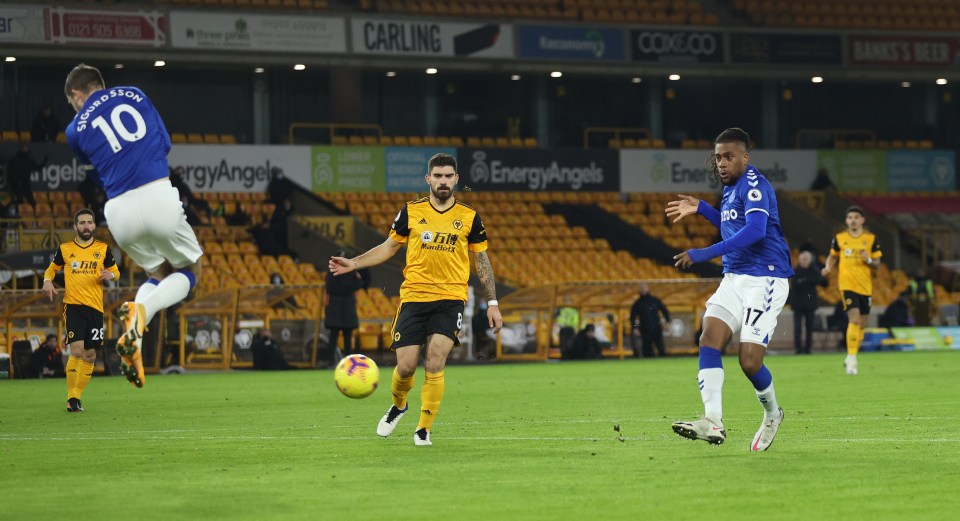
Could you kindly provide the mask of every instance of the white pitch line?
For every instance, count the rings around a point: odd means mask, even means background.
[[[3,441],[146,441],[192,440],[205,441],[274,441],[297,440],[332,441],[353,441],[376,440],[377,436],[336,436],[314,435],[201,435],[195,436],[145,436],[137,438],[102,436],[70,436],[58,437],[31,435],[6,436]],[[445,440],[468,441],[491,441],[582,442],[618,441],[616,436],[592,437],[504,436],[455,436],[441,436]],[[960,438],[820,438],[804,436],[802,443],[794,443],[793,446],[803,447],[811,442],[845,443],[903,443],[907,444],[926,443],[960,443]],[[633,437],[625,436],[622,441],[663,441],[664,437]]]
[[[505,425],[554,424],[619,424],[628,426],[632,423],[672,423],[676,419],[652,418],[634,418],[632,419],[599,419],[595,420],[577,419],[537,419],[449,422],[439,421],[435,424],[447,427]],[[164,435],[180,433],[237,432],[237,428],[210,428],[208,429],[152,429],[121,431],[53,432],[45,433],[46,439],[57,439],[58,436],[73,439],[100,439],[99,436],[114,434],[124,436],[143,434],[151,434]],[[792,423],[800,422],[841,421],[935,421],[949,422],[957,420],[957,417],[924,416],[920,417],[896,417],[886,416],[876,417],[856,416],[834,417],[819,417],[811,416],[788,417],[787,422]],[[357,424],[318,425],[317,428],[332,429],[357,429]],[[0,433],[0,440],[15,439],[21,436],[36,435],[36,432],[20,433]],[[753,422],[755,418],[728,417],[725,423],[732,424],[742,421]],[[293,430],[302,430],[306,428],[301,425],[286,426]],[[92,438],[80,438],[87,435]]]

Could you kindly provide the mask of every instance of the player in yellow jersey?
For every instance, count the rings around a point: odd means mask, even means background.
[[[494,275],[487,252],[487,236],[477,210],[455,200],[453,193],[459,179],[454,156],[440,153],[430,158],[427,165],[426,181],[430,189],[430,196],[406,203],[393,222],[388,238],[381,244],[352,259],[334,256],[329,263],[329,270],[337,276],[379,264],[389,259],[406,243],[407,249],[403,283],[400,289],[401,302],[393,325],[393,345],[397,358],[391,386],[393,403],[378,425],[377,432],[383,438],[390,435],[407,409],[407,395],[412,388],[421,344],[426,345],[425,378],[421,391],[420,419],[414,434],[415,446],[431,445],[430,430],[438,412],[445,388],[444,374],[445,362],[452,348],[459,345],[457,337],[462,325],[464,306],[467,299],[470,270],[469,252],[475,252],[477,273],[488,301],[487,317],[489,325],[499,331],[503,324],[497,301]]]
[[[104,335],[103,316],[103,282],[119,278],[120,273],[108,244],[92,238],[96,227],[93,210],[81,209],[74,215],[76,238],[71,242],[60,245],[44,275],[43,292],[52,301],[57,291],[53,283],[54,276],[60,269],[64,271],[64,294],[66,334],[70,357],[66,366],[67,382],[67,412],[83,412],[81,397],[91,378],[96,357],[96,349],[100,347]]]
[[[844,363],[847,374],[858,375],[857,354],[864,336],[864,332],[869,316],[871,305],[873,272],[880,263],[882,253],[875,235],[863,229],[865,218],[863,209],[857,206],[852,206],[846,210],[846,230],[834,236],[826,263],[821,273],[826,277],[839,263],[838,284],[849,320],[846,335],[847,356]]]

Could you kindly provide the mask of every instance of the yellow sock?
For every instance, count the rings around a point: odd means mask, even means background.
[[[419,422],[416,430],[423,428],[430,430],[435,419],[439,411],[440,403],[442,400],[445,388],[444,371],[436,373],[425,372],[425,377],[421,392],[421,412]]]
[[[67,384],[67,398],[79,398],[77,388],[77,384],[80,375],[82,360],[71,355],[65,368]]]
[[[859,332],[857,346],[858,351],[861,345],[862,347],[862,343],[865,336],[865,330],[866,328],[861,326],[860,328],[859,326]]]
[[[391,390],[393,399],[393,405],[402,410],[406,407],[408,393],[412,389],[414,382],[414,375],[404,378],[400,377],[396,368],[393,373]]]
[[[846,340],[847,352],[849,356],[856,356],[859,350],[860,344],[863,337],[863,331],[858,324],[850,323],[849,322],[846,333]]]
[[[94,364],[92,363],[86,362],[81,359],[79,363],[78,379],[75,385],[77,398],[82,398],[82,395],[92,376],[94,369]]]

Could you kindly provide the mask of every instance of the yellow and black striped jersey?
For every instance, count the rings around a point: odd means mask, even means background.
[[[64,272],[64,304],[77,304],[86,306],[103,312],[103,289],[99,277],[104,269],[111,271],[114,275],[115,279],[119,279],[120,273],[111,251],[106,243],[94,239],[89,245],[82,246],[73,241],[61,244],[58,248],[53,259],[44,274],[44,280],[51,280],[61,268]]]
[[[458,201],[442,212],[435,209],[428,198],[423,198],[406,203],[396,216],[389,233],[390,238],[407,245],[404,279],[400,292],[401,302],[430,302],[440,300],[467,300],[470,271],[469,251],[482,252],[487,249],[487,237],[481,218],[476,210]]]
[[[874,234],[864,231],[857,237],[852,236],[847,230],[835,235],[831,245],[831,253],[839,258],[839,264],[838,283],[840,291],[849,291],[868,296],[872,295],[872,278],[871,268],[862,260],[861,252],[865,251],[870,254],[870,258],[875,260],[881,258],[882,254],[879,244]]]

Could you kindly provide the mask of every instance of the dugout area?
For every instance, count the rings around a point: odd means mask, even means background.
[[[721,279],[710,278],[680,279],[631,280],[561,283],[521,289],[501,299],[500,304],[505,329],[510,328],[523,333],[524,345],[504,346],[504,335],[499,335],[496,342],[496,357],[506,361],[538,361],[561,358],[557,319],[558,309],[570,306],[579,312],[579,329],[589,323],[604,328],[608,335],[607,342],[601,342],[604,357],[624,358],[632,355],[629,320],[630,308],[639,295],[640,284],[646,282],[649,286],[651,295],[660,298],[668,308],[672,319],[669,330],[663,334],[668,353],[677,354],[692,352],[696,345],[695,336],[700,327],[705,302],[715,291]]]

